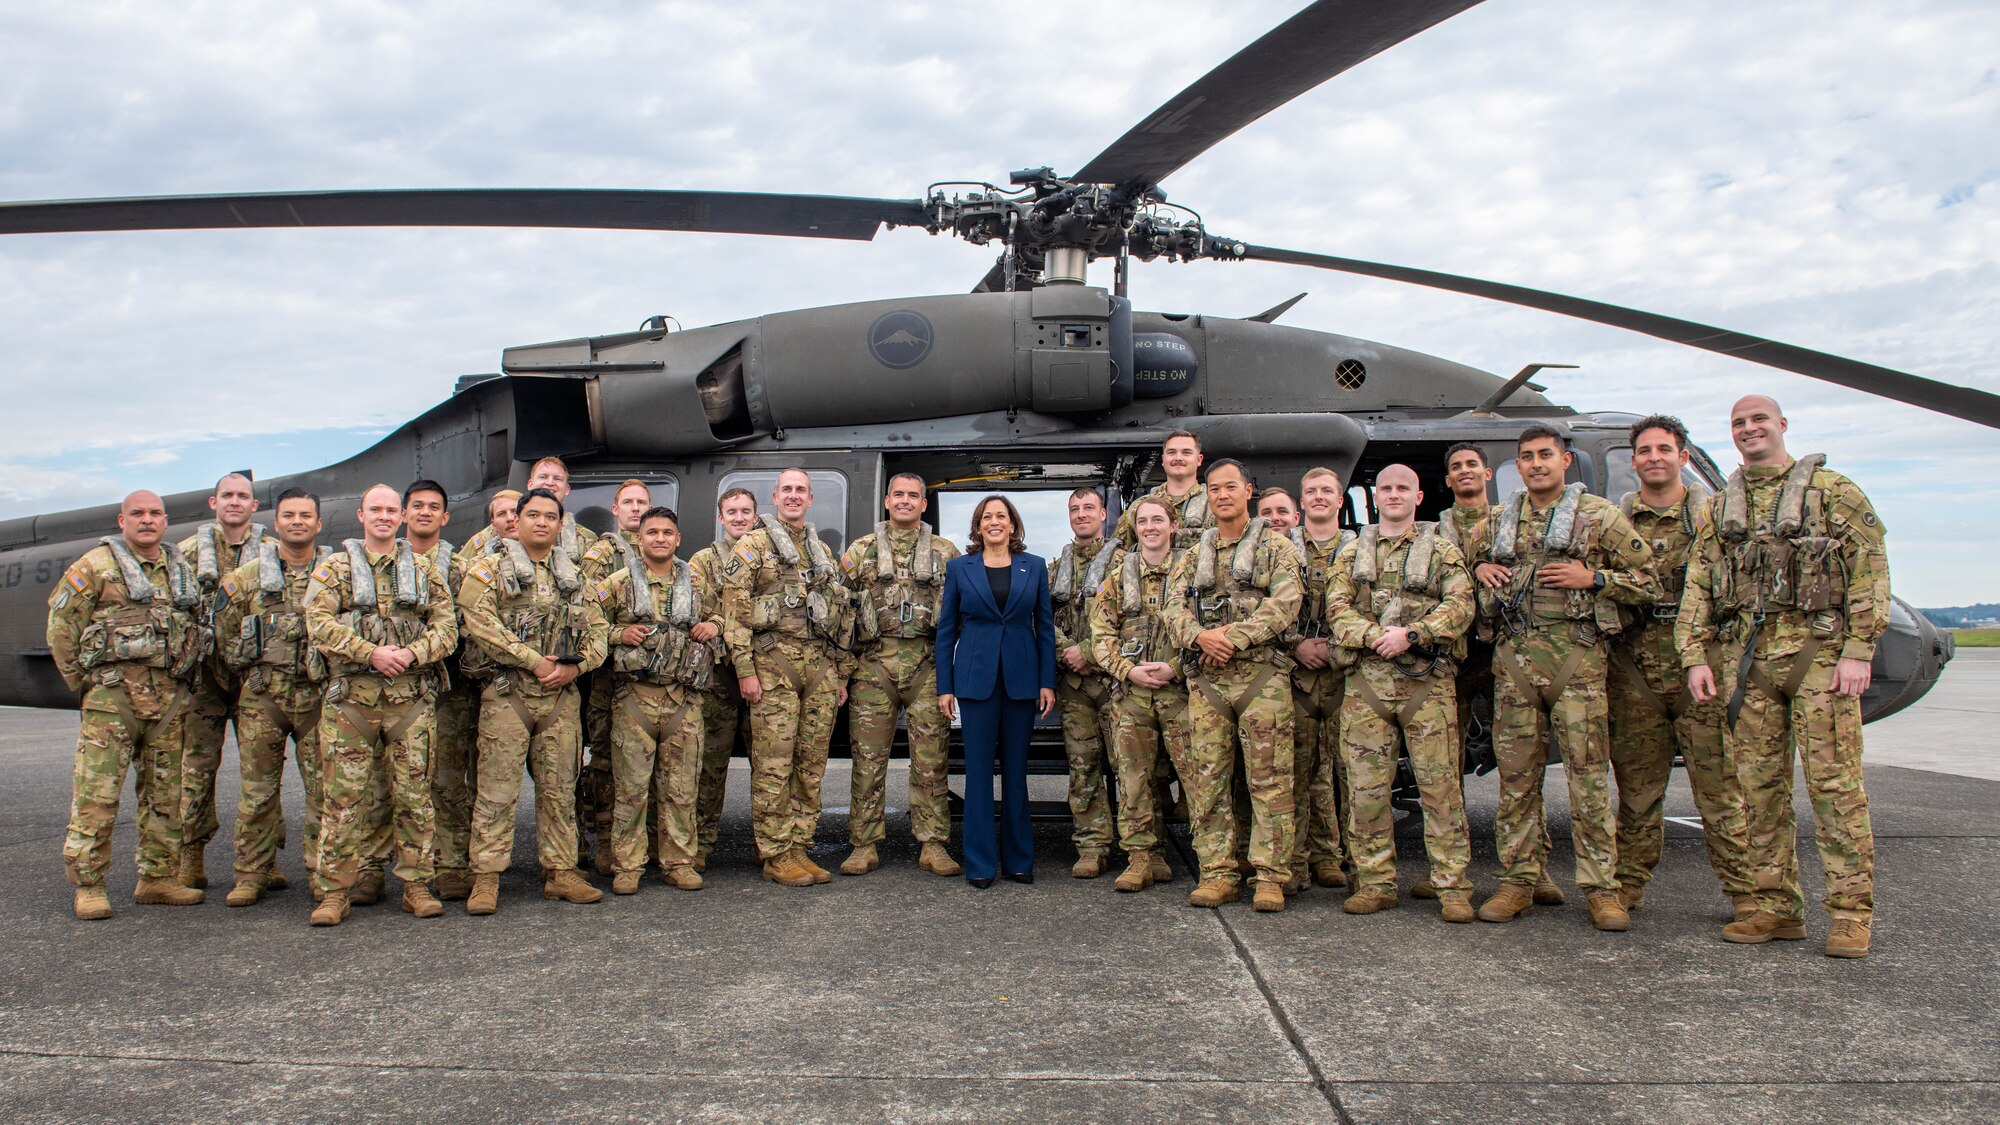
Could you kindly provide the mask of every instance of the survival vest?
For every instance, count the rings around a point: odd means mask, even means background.
[[[201,606],[202,598],[194,572],[174,545],[162,544],[167,574],[167,588],[156,587],[122,537],[109,535],[99,542],[109,550],[119,570],[119,583],[105,582],[91,619],[78,638],[77,665],[86,671],[122,664],[161,669],[177,680],[186,680],[211,648],[211,638]]]
[[[748,627],[754,632],[768,632],[800,639],[819,638],[845,649],[849,619],[849,593],[839,580],[839,567],[813,525],[804,526],[806,554],[803,558],[788,529],[774,515],[766,514],[759,518],[772,550],[778,555],[781,569],[791,573],[776,590],[752,595],[748,602]]]
[[[1712,603],[1715,620],[1722,621],[1744,610],[1759,615],[1773,609],[1813,612],[1846,606],[1847,578],[1840,539],[1832,535],[1830,490],[1813,479],[1824,467],[1825,455],[1814,454],[1797,460],[1784,477],[1769,509],[1753,513],[1744,469],[1733,471],[1723,492],[1716,498],[1716,521],[1723,552]]]
[[[553,592],[545,592],[536,578],[537,565],[517,539],[501,539],[491,565],[498,583],[495,589],[501,622],[521,643],[544,655],[555,656],[576,652],[578,638],[588,631],[586,590],[573,557],[553,548],[545,561],[553,579]],[[462,652],[460,670],[475,678],[490,678],[512,667],[475,640]]]
[[[703,617],[703,608],[688,563],[675,559],[673,577],[662,587],[655,583],[642,560],[634,553],[626,563],[625,601],[614,629],[611,660],[615,671],[634,681],[659,685],[678,685],[701,691],[708,687],[721,645],[719,636],[705,644],[692,641],[688,631]],[[624,625],[634,623],[650,626],[645,638],[640,645],[624,645],[616,640]]]
[[[1266,538],[1269,522],[1261,516],[1250,520],[1241,539],[1237,543],[1226,566],[1219,559],[1220,528],[1204,528],[1194,549],[1196,560],[1188,599],[1203,630],[1225,626],[1252,617],[1268,597],[1275,570],[1272,549]],[[1283,655],[1269,642],[1237,653],[1241,659],[1270,660]]]
[[[228,569],[221,565],[221,557],[227,548],[219,523],[211,521],[200,525],[195,532],[196,558],[194,566],[196,580],[205,592],[213,592]],[[251,546],[265,543],[266,531],[262,525],[253,523],[249,527],[244,543],[244,555]],[[238,565],[246,560],[239,554]]]
[[[1354,588],[1353,608],[1368,620],[1385,627],[1412,626],[1442,604],[1442,584],[1446,569],[1438,561],[1436,549],[1439,526],[1433,522],[1415,522],[1413,533],[1401,549],[1390,556],[1385,565],[1379,563],[1380,525],[1368,525],[1358,536],[1351,571]],[[1466,645],[1462,636],[1454,640],[1446,654],[1462,660]],[[1354,650],[1357,660],[1367,654]]]
[[[896,559],[890,522],[877,523],[868,553],[860,561],[852,578],[863,587],[856,591],[856,638],[864,643],[882,638],[927,638],[934,635],[947,560],[928,525],[919,525],[908,565]]]
[[[260,665],[308,682],[323,682],[327,677],[327,663],[323,654],[311,644],[301,606],[288,596],[285,572],[276,541],[262,540],[258,549],[258,586],[252,598],[252,612],[244,616],[236,636],[216,639],[223,663],[238,672]],[[330,556],[330,548],[320,547],[308,569]]]
[[[1559,590],[1544,588],[1535,579],[1541,565],[1586,557],[1595,540],[1591,520],[1578,514],[1586,490],[1581,482],[1567,484],[1550,511],[1539,549],[1523,557],[1518,548],[1522,523],[1530,506],[1529,493],[1523,488],[1490,514],[1491,560],[1511,568],[1514,574],[1505,590],[1497,595],[1482,586],[1479,591],[1481,613],[1502,618],[1505,632],[1516,635],[1543,628],[1555,622],[1586,622],[1600,634],[1611,635],[1623,631],[1625,620],[1617,604],[1594,590]]]
[[[1078,545],[1074,540],[1063,548],[1052,576],[1050,593],[1055,626],[1061,634],[1070,637],[1073,643],[1087,645],[1089,607],[1103,583],[1114,553],[1110,540],[1100,538],[1095,541],[1097,550],[1090,558],[1080,584],[1076,578]]]
[[[382,604],[376,576],[362,539],[346,539],[341,546],[348,562],[349,582],[340,610],[344,624],[364,640],[375,645],[411,646],[426,631],[426,611],[433,595],[426,575],[418,566],[414,554],[406,540],[399,538],[391,562],[391,597],[387,605]],[[329,657],[329,676],[339,678],[362,673],[378,675],[371,666]]]
[[[1334,563],[1340,551],[1358,537],[1352,529],[1340,529],[1332,548],[1320,556],[1301,525],[1289,529],[1288,536],[1299,551],[1304,564],[1303,580],[1305,584],[1304,597],[1295,628],[1300,639],[1323,636],[1326,632],[1325,601],[1328,583]]]
[[[1125,551],[1119,570],[1119,627],[1120,655],[1136,664],[1168,660],[1173,654],[1165,629],[1160,628],[1159,619],[1164,604],[1168,578],[1182,552],[1170,550],[1166,559],[1159,567],[1148,567],[1138,549]]]

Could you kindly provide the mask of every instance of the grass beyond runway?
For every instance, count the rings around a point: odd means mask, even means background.
[[[1957,646],[1968,648],[2000,648],[2000,628],[1969,628],[1952,631]]]

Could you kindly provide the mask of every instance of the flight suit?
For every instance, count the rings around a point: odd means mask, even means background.
[[[469,840],[476,768],[476,719],[481,687],[463,670],[460,658],[466,639],[461,623],[458,649],[439,663],[446,683],[439,691],[434,708],[431,788],[435,821],[434,864],[438,876],[469,874]],[[424,555],[443,577],[456,614],[456,593],[463,579],[468,557],[454,552],[451,543],[441,539]]]
[[[1691,493],[1662,511],[1646,505],[1633,493],[1620,502],[1640,537],[1647,540],[1654,554],[1653,575],[1662,588],[1661,600],[1638,614],[1637,623],[1613,640],[1608,682],[1613,769],[1618,788],[1618,878],[1622,888],[1643,889],[1662,855],[1664,799],[1676,753],[1681,757],[1702,823],[1707,855],[1726,895],[1746,895],[1755,889],[1748,868],[1746,811],[1734,764],[1724,743],[1724,702],[1718,699],[1696,705],[1688,691],[1673,628],[1681,599],[1688,559],[1698,528],[1707,521],[1705,499]]]
[[[717,591],[685,563],[675,560],[671,574],[656,574],[641,561],[629,562],[593,587],[600,611],[607,621],[611,655],[599,678],[611,682],[613,699],[610,738],[615,793],[610,833],[615,872],[640,872],[651,857],[665,869],[693,865],[697,850],[697,789],[702,756],[701,696],[716,668],[716,653],[723,648],[719,636],[706,643],[693,642],[688,631],[701,621],[722,625]],[[623,632],[635,624],[649,631],[640,645],[624,644]],[[649,810],[655,827],[648,840]]]
[[[1106,775],[1111,773],[1108,749],[1113,739],[1112,681],[1093,665],[1089,632],[1089,610],[1113,557],[1111,541],[1102,539],[1071,543],[1049,569],[1058,676],[1056,696],[1068,761],[1068,800],[1073,820],[1072,840],[1081,859],[1103,858],[1111,848],[1115,832]],[[1061,661],[1060,654],[1073,645],[1081,647],[1087,668],[1080,674]]]
[[[235,868],[238,878],[273,873],[285,836],[281,795],[286,742],[291,741],[306,808],[301,835],[303,863],[309,875],[317,868],[322,804],[318,729],[328,665],[308,637],[302,604],[320,556],[299,564],[286,564],[272,547],[224,576],[213,618],[219,659],[238,686],[235,724],[242,782],[235,826]],[[276,564],[277,577],[267,574],[267,564]]]
[[[1343,840],[1344,797],[1348,789],[1340,748],[1340,721],[1346,681],[1345,669],[1331,667],[1312,669],[1296,663],[1291,672],[1294,706],[1294,790],[1297,824],[1292,860],[1293,880],[1296,886],[1314,863],[1326,862],[1339,866],[1347,858]],[[1331,618],[1325,609],[1328,585],[1339,548],[1353,540],[1353,532],[1340,532],[1324,543],[1310,538],[1301,524],[1289,536],[1301,555],[1304,598],[1300,613],[1284,642],[1293,653],[1303,639],[1325,636]]]
[[[1373,525],[1340,552],[1330,575],[1325,605],[1328,629],[1349,667],[1340,721],[1340,746],[1348,783],[1347,840],[1357,890],[1375,886],[1396,894],[1394,815],[1391,798],[1400,749],[1407,749],[1419,791],[1431,884],[1440,892],[1469,892],[1470,841],[1462,788],[1455,693],[1456,659],[1464,650],[1462,639],[1477,613],[1473,583],[1454,541],[1430,524],[1420,523],[1392,538]],[[1371,647],[1391,628],[1410,628],[1416,645],[1433,650],[1429,655],[1412,650],[1392,660],[1379,656]]]
[[[183,850],[203,850],[220,828],[215,803],[216,779],[219,772],[226,730],[235,711],[237,687],[231,674],[210,662],[198,670],[189,710],[187,746],[182,765],[182,782]],[[242,543],[230,545],[217,524],[208,521],[177,546],[181,554],[194,569],[206,605],[212,614],[221,578],[256,556],[254,547],[269,538],[261,525],[250,524]]]
[[[580,829],[587,826],[598,842],[599,854],[607,852],[615,806],[614,757],[610,727],[614,708],[612,676],[602,669],[581,679],[585,740],[591,752],[583,773],[579,813]],[[637,532],[615,529],[612,533],[598,536],[577,562],[586,588],[591,588],[638,557]]]
[[[1481,560],[1511,567],[1514,576],[1502,591],[1479,590],[1480,610],[1495,631],[1495,748],[1501,784],[1494,828],[1502,881],[1532,885],[1544,874],[1546,821],[1542,796],[1550,732],[1563,758],[1569,789],[1577,884],[1586,891],[1616,890],[1616,813],[1611,791],[1607,688],[1608,638],[1622,628],[1621,607],[1647,606],[1658,596],[1650,549],[1615,506],[1572,483],[1546,508],[1534,508],[1524,490],[1491,514]],[[1604,579],[1602,589],[1570,590],[1543,588],[1535,577],[1540,566],[1577,559]]]
[[[740,739],[744,716],[740,690],[725,648],[722,660],[700,698],[703,727],[703,747],[698,786],[696,867],[704,867],[719,835],[720,821],[725,802],[729,764]],[[724,534],[714,543],[696,552],[689,564],[711,589],[720,590],[723,565],[735,550],[736,541]]]
[[[1260,880],[1281,886],[1289,880],[1295,821],[1292,785],[1293,711],[1289,674],[1292,661],[1280,643],[1303,604],[1302,564],[1296,547],[1255,518],[1239,538],[1223,540],[1219,528],[1211,528],[1177,561],[1170,577],[1162,620],[1174,645],[1186,651],[1182,664],[1190,684],[1189,714],[1194,775],[1190,781],[1190,814],[1202,881],[1238,882],[1236,824],[1232,812],[1232,776],[1241,761],[1248,789],[1251,817],[1248,857]],[[1237,650],[1225,665],[1212,668],[1201,662],[1195,638],[1210,628],[1222,628]]]
[[[950,834],[949,796],[947,766],[950,725],[937,703],[935,629],[947,561],[960,555],[956,546],[927,527],[903,530],[885,522],[850,545],[840,561],[848,587],[855,593],[856,663],[848,704],[853,765],[849,839],[857,849],[883,841],[887,765],[899,710],[905,714],[910,757],[909,804],[912,834],[919,843],[947,844]]]
[[[768,514],[736,544],[723,569],[724,636],[736,676],[760,680],[764,698],[750,705],[751,809],[758,859],[769,863],[795,850],[803,855],[812,846],[820,811],[820,790],[841,689],[855,667],[848,647],[851,624],[850,596],[839,575],[839,564],[810,525],[795,530]]]
[[[329,682],[322,700],[318,735],[322,766],[320,856],[312,882],[320,895],[349,893],[377,846],[369,817],[385,778],[389,788],[396,875],[407,883],[426,883],[433,875],[434,814],[429,791],[438,664],[456,648],[459,627],[442,574],[398,539],[395,552],[379,555],[366,551],[362,540],[350,540],[314,568],[303,603],[308,637],[328,663]],[[415,659],[401,675],[384,676],[368,663],[371,652],[381,644],[409,648]]]
[[[544,658],[573,657],[582,672],[599,666],[607,653],[607,626],[596,601],[589,597],[573,562],[556,546],[543,558],[535,561],[517,541],[507,540],[500,554],[469,565],[457,599],[469,643],[464,661],[483,682],[478,723],[479,766],[471,829],[470,862],[474,875],[503,873],[510,863],[524,772],[533,763],[538,861],[546,879],[577,866],[576,784],[582,756],[579,680],[554,688],[545,687],[532,671]]]
[[[46,637],[55,664],[69,688],[82,691],[82,718],[74,760],[72,807],[62,849],[70,882],[79,888],[101,887],[105,880],[123,780],[128,768],[134,774],[136,837],[135,860],[140,877],[166,880],[175,877],[181,845],[182,765],[193,676],[210,651],[206,612],[193,571],[175,548],[163,544],[156,559],[138,559],[121,537],[107,537],[69,566],[50,598]]]
[[[1804,762],[1826,887],[1823,905],[1837,918],[1872,919],[1874,842],[1862,777],[1861,700],[1832,690],[1838,659],[1870,660],[1891,616],[1885,528],[1862,490],[1816,455],[1779,466],[1741,467],[1713,503],[1711,524],[1701,530],[1691,556],[1675,632],[1684,669],[1706,662],[1709,644],[1721,644],[1727,752],[1734,762],[1747,810],[1749,866],[1760,911],[1792,920],[1802,915],[1792,799],[1794,753]]]
[[[1114,724],[1112,756],[1117,772],[1119,799],[1117,812],[1120,846],[1129,853],[1157,851],[1164,837],[1165,825],[1153,780],[1162,741],[1179,777],[1188,778],[1195,774],[1182,655],[1161,622],[1169,578],[1179,555],[1172,550],[1158,566],[1147,565],[1139,552],[1113,548],[1118,554],[1090,606],[1090,632],[1093,660],[1112,679]],[[1175,680],[1156,689],[1132,682],[1128,675],[1137,664],[1156,661],[1172,666]],[[1226,805],[1212,805],[1207,821],[1195,821],[1193,831],[1211,836],[1228,834],[1216,818],[1227,814]]]

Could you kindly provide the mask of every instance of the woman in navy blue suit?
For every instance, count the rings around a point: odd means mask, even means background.
[[[975,888],[989,888],[998,873],[1022,883],[1032,883],[1033,851],[1027,792],[1026,757],[1035,714],[1050,715],[1055,707],[1055,649],[1046,561],[1025,551],[1020,514],[1006,497],[995,495],[982,500],[973,513],[971,552],[948,563],[936,630],[939,703],[946,716],[961,719],[966,777],[963,830],[966,877]],[[1003,814],[997,855],[992,779],[996,755],[1001,766]]]

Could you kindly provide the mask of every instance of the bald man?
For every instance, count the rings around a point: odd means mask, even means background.
[[[192,905],[203,901],[204,893],[174,881],[181,841],[181,773],[194,675],[209,651],[200,590],[193,570],[175,547],[161,543],[168,521],[161,497],[148,490],[127,495],[116,517],[120,535],[106,537],[70,566],[50,598],[46,637],[52,657],[70,690],[82,692],[82,720],[75,754],[72,809],[63,849],[70,882],[76,887],[73,910],[79,920],[107,919],[112,914],[104,884],[125,770],[133,769],[136,807],[138,885],[133,900],[140,904]]]
[[[1884,525],[1859,487],[1825,466],[1823,454],[1794,459],[1786,449],[1787,420],[1774,399],[1756,394],[1737,401],[1730,414],[1731,437],[1744,461],[1717,497],[1691,551],[1674,638],[1694,701],[1725,698],[1725,746],[1743,790],[1756,911],[1723,927],[1722,938],[1743,945],[1804,938],[1803,898],[1799,888],[1792,790],[1795,752],[1805,765],[1833,927],[1823,951],[1830,957],[1859,958],[1870,950],[1874,851],[1867,800],[1862,781],[1861,697],[1870,684],[1875,645],[1889,624],[1891,600]],[[1708,662],[1709,645],[1721,644],[1720,681]]]

